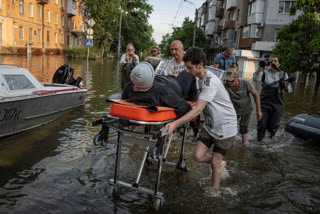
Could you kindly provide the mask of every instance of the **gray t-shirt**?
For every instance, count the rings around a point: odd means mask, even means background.
[[[252,105],[250,94],[254,89],[254,88],[250,82],[249,80],[243,79],[239,79],[240,85],[237,91],[228,86],[227,83],[224,84],[230,96],[230,98],[232,102],[238,116],[242,114],[245,114],[250,112],[253,110]]]

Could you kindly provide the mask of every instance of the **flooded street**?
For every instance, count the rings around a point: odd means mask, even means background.
[[[118,192],[112,196],[108,196],[106,189],[109,179],[113,177],[115,162],[116,145],[110,144],[104,147],[92,143],[93,136],[100,131],[100,126],[92,127],[92,122],[108,112],[110,106],[105,101],[107,97],[119,98],[121,90],[120,75],[116,70],[117,63],[112,60],[89,61],[89,66],[84,59],[69,59],[63,56],[34,56],[30,59],[20,56],[0,56],[0,64],[16,64],[29,70],[41,82],[51,82],[54,73],[58,67],[66,63],[73,67],[75,71],[74,77],[82,76],[84,85],[88,90],[85,106],[71,112],[58,120],[21,134],[0,140],[0,213],[153,213],[152,204],[154,199],[147,194],[121,187]],[[190,172],[185,173],[167,165],[163,166],[160,189],[165,193],[165,201],[158,213],[320,213],[320,142],[310,142],[296,138],[284,131],[284,125],[287,120],[297,114],[304,113],[316,114],[320,109],[320,101],[319,88],[315,90],[312,82],[305,86],[296,83],[293,87],[293,94],[285,94],[285,110],[281,122],[281,128],[274,140],[268,139],[260,144],[256,140],[256,122],[253,118],[250,124],[249,143],[245,147],[241,145],[241,138],[239,134],[231,149],[225,157],[228,165],[224,171],[220,189],[215,191],[208,187],[209,165],[193,162],[192,153],[195,143],[189,135],[186,143],[185,156]],[[122,152],[120,180],[134,181],[142,156],[141,152],[123,148]],[[142,174],[141,183],[152,188],[156,174],[155,164],[146,167]],[[177,161],[181,136],[176,133],[168,158]],[[117,136],[115,132],[111,132],[109,139],[114,142]]]

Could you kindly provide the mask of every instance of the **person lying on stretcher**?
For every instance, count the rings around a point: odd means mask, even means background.
[[[191,106],[186,102],[184,98],[187,97],[191,102],[197,100],[198,94],[196,87],[196,83],[195,78],[192,77],[185,72],[180,74],[178,77],[170,76],[163,76],[161,75],[155,76],[153,66],[146,62],[140,62],[132,71],[131,76],[131,81],[126,85],[122,95],[121,99],[140,105],[164,106],[173,108],[178,117],[182,116],[190,110],[191,110]]]

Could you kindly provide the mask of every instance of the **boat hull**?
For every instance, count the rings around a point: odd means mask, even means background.
[[[66,92],[60,93],[56,93],[45,95],[38,96],[40,95],[29,96],[24,99],[19,99],[0,102],[0,137],[2,137],[14,134],[34,128],[57,119],[59,117],[71,110],[84,105],[85,101],[86,94],[86,90],[78,90],[76,91]]]
[[[285,128],[286,131],[300,138],[320,141],[320,116],[304,114],[299,114],[287,121]]]

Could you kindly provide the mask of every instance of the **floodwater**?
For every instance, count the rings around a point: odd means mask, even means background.
[[[82,76],[88,91],[85,106],[78,109],[51,123],[21,134],[0,140],[0,213],[153,213],[153,196],[122,187],[110,197],[107,193],[108,180],[113,177],[116,147],[114,144],[100,145],[93,145],[92,140],[94,135],[99,132],[100,126],[94,127],[90,123],[108,112],[109,105],[105,103],[105,99],[111,96],[116,98],[120,96],[120,76],[116,68],[117,64],[113,60],[97,61],[75,60],[68,59],[63,56],[34,56],[30,59],[20,56],[0,56],[0,63],[16,64],[30,70],[40,82],[50,82],[55,71],[60,65],[67,63],[75,69],[75,77]],[[285,111],[281,123],[281,128],[274,140],[268,139],[261,143],[256,142],[255,119],[250,122],[249,142],[247,146],[242,146],[239,135],[225,158],[228,165],[224,171],[220,189],[212,190],[208,185],[209,166],[192,160],[192,150],[195,144],[191,136],[186,139],[185,156],[190,172],[186,173],[164,164],[160,188],[165,194],[165,202],[157,213],[320,213],[320,147],[319,142],[312,142],[298,139],[284,131],[284,123],[295,114],[308,113],[316,114],[320,109],[320,100],[319,89],[315,90],[312,81],[305,86],[296,83],[293,87],[293,94],[285,94]],[[134,181],[142,156],[141,152],[130,149],[122,149],[120,180]],[[155,165],[145,167],[140,181],[147,186],[152,186],[155,178]],[[181,137],[176,134],[168,157],[177,160]],[[111,133],[110,141],[115,142],[117,134]]]

